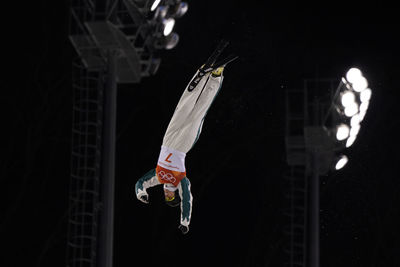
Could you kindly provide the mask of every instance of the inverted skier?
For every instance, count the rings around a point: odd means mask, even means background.
[[[217,58],[228,44],[228,41],[221,41],[217,48],[204,65],[197,71],[192,79],[185,89],[180,99],[164,136],[156,168],[151,170],[138,180],[135,186],[135,190],[137,198],[144,203],[149,203],[148,188],[158,185],[163,184],[164,188],[165,201],[170,206],[175,207],[180,204],[181,212],[180,224],[178,228],[185,234],[189,231],[189,225],[191,217],[193,198],[190,189],[191,184],[186,175],[185,160],[186,155],[196,142],[198,140],[206,114],[214,99],[222,86],[224,66],[238,57],[231,56],[219,62],[215,62]],[[178,191],[179,195],[175,193]]]

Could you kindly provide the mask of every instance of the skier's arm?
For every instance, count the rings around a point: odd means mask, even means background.
[[[186,177],[181,180],[181,181],[179,185],[179,192],[181,200],[181,213],[180,228],[184,234],[188,232],[191,216],[192,208],[192,204],[193,198],[190,189],[191,184],[190,183],[189,179]]]
[[[152,169],[140,178],[137,182],[135,186],[135,191],[137,198],[141,201],[145,203],[148,203],[148,199],[147,188],[155,186],[161,183],[159,181],[156,175],[156,170]]]

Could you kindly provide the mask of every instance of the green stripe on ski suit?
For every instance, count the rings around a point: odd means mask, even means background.
[[[143,190],[143,183],[150,180],[150,179],[156,175],[156,170],[155,168],[149,171],[138,180],[135,186],[135,191],[137,195],[138,193],[138,189]]]
[[[215,95],[212,101],[211,102],[211,103],[202,119],[199,127],[198,130],[196,138],[191,148],[192,149],[194,145],[195,145],[199,138],[201,131],[202,126],[205,118],[208,112],[216,97],[219,93],[220,90],[222,86],[222,80],[221,83],[216,94]]]
[[[190,184],[190,182],[188,178],[186,177],[181,180],[182,194],[182,216],[182,220],[186,220],[189,221],[191,206]]]

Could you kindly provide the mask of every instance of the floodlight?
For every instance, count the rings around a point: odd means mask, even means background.
[[[359,115],[360,117],[360,122],[363,120],[366,114],[366,111],[360,111]]]
[[[337,159],[335,166],[336,171],[337,170],[341,169],[347,164],[348,160],[347,156],[343,155],[341,156]]]
[[[362,121],[363,120],[365,116],[369,105],[369,101],[365,101],[367,102],[362,102],[360,106],[360,113],[359,111],[360,117],[360,121]]]
[[[173,17],[178,18],[182,17],[187,11],[188,9],[188,4],[185,2],[180,2],[175,6],[173,11],[169,14]]]
[[[155,12],[153,20],[159,21],[164,19],[167,16],[168,8],[167,6],[158,6]]]
[[[154,0],[153,4],[152,5],[150,10],[153,11],[157,8],[161,1],[162,0]]]
[[[350,123],[351,127],[353,127],[360,124],[361,121],[360,114],[357,114],[355,115],[351,118]]]
[[[350,134],[350,136],[357,136],[357,135],[359,132],[360,128],[360,124],[355,124],[355,125],[351,127]]]
[[[360,92],[364,90],[368,87],[368,83],[365,77],[361,76],[361,77],[356,78],[352,84],[353,89],[357,92]]]
[[[355,141],[357,137],[356,135],[352,136],[349,136],[349,137],[346,142],[346,148],[350,147]]]
[[[341,102],[343,106],[343,107],[347,107],[355,103],[355,95],[352,91],[346,90],[346,91],[342,93],[341,98]]]
[[[363,112],[365,112],[365,114],[368,109],[369,105],[369,101],[364,101],[366,102],[362,102],[360,106],[360,113]]]
[[[165,37],[166,38],[165,43],[166,41],[165,48],[165,49],[170,50],[168,49],[173,49],[177,44],[179,41],[179,35],[177,33],[173,33]]]
[[[345,106],[344,112],[347,117],[351,117],[358,113],[358,107],[357,103],[354,102],[352,103],[346,107]]]
[[[346,140],[344,139],[348,138],[350,131],[350,127],[345,124],[341,124],[337,126],[336,133],[336,139],[339,141]]]
[[[372,93],[371,89],[367,88],[361,92],[360,95],[360,101],[363,102],[368,102],[370,100]]]
[[[354,81],[355,81],[360,77],[362,77],[362,75],[361,71],[357,68],[350,68],[346,74],[346,78],[350,83],[354,83]]]
[[[169,18],[167,19],[163,19],[163,21],[162,21],[164,29],[163,30],[163,34],[164,36],[168,36],[172,31],[175,24],[175,20],[173,18]]]

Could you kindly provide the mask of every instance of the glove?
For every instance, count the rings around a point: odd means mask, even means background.
[[[180,226],[179,224],[178,228],[181,230],[182,234],[187,234],[189,230],[189,226],[185,226],[181,224]]]
[[[137,196],[138,200],[139,200],[144,203],[148,204],[149,203],[148,196],[147,194],[143,193],[138,195]]]

